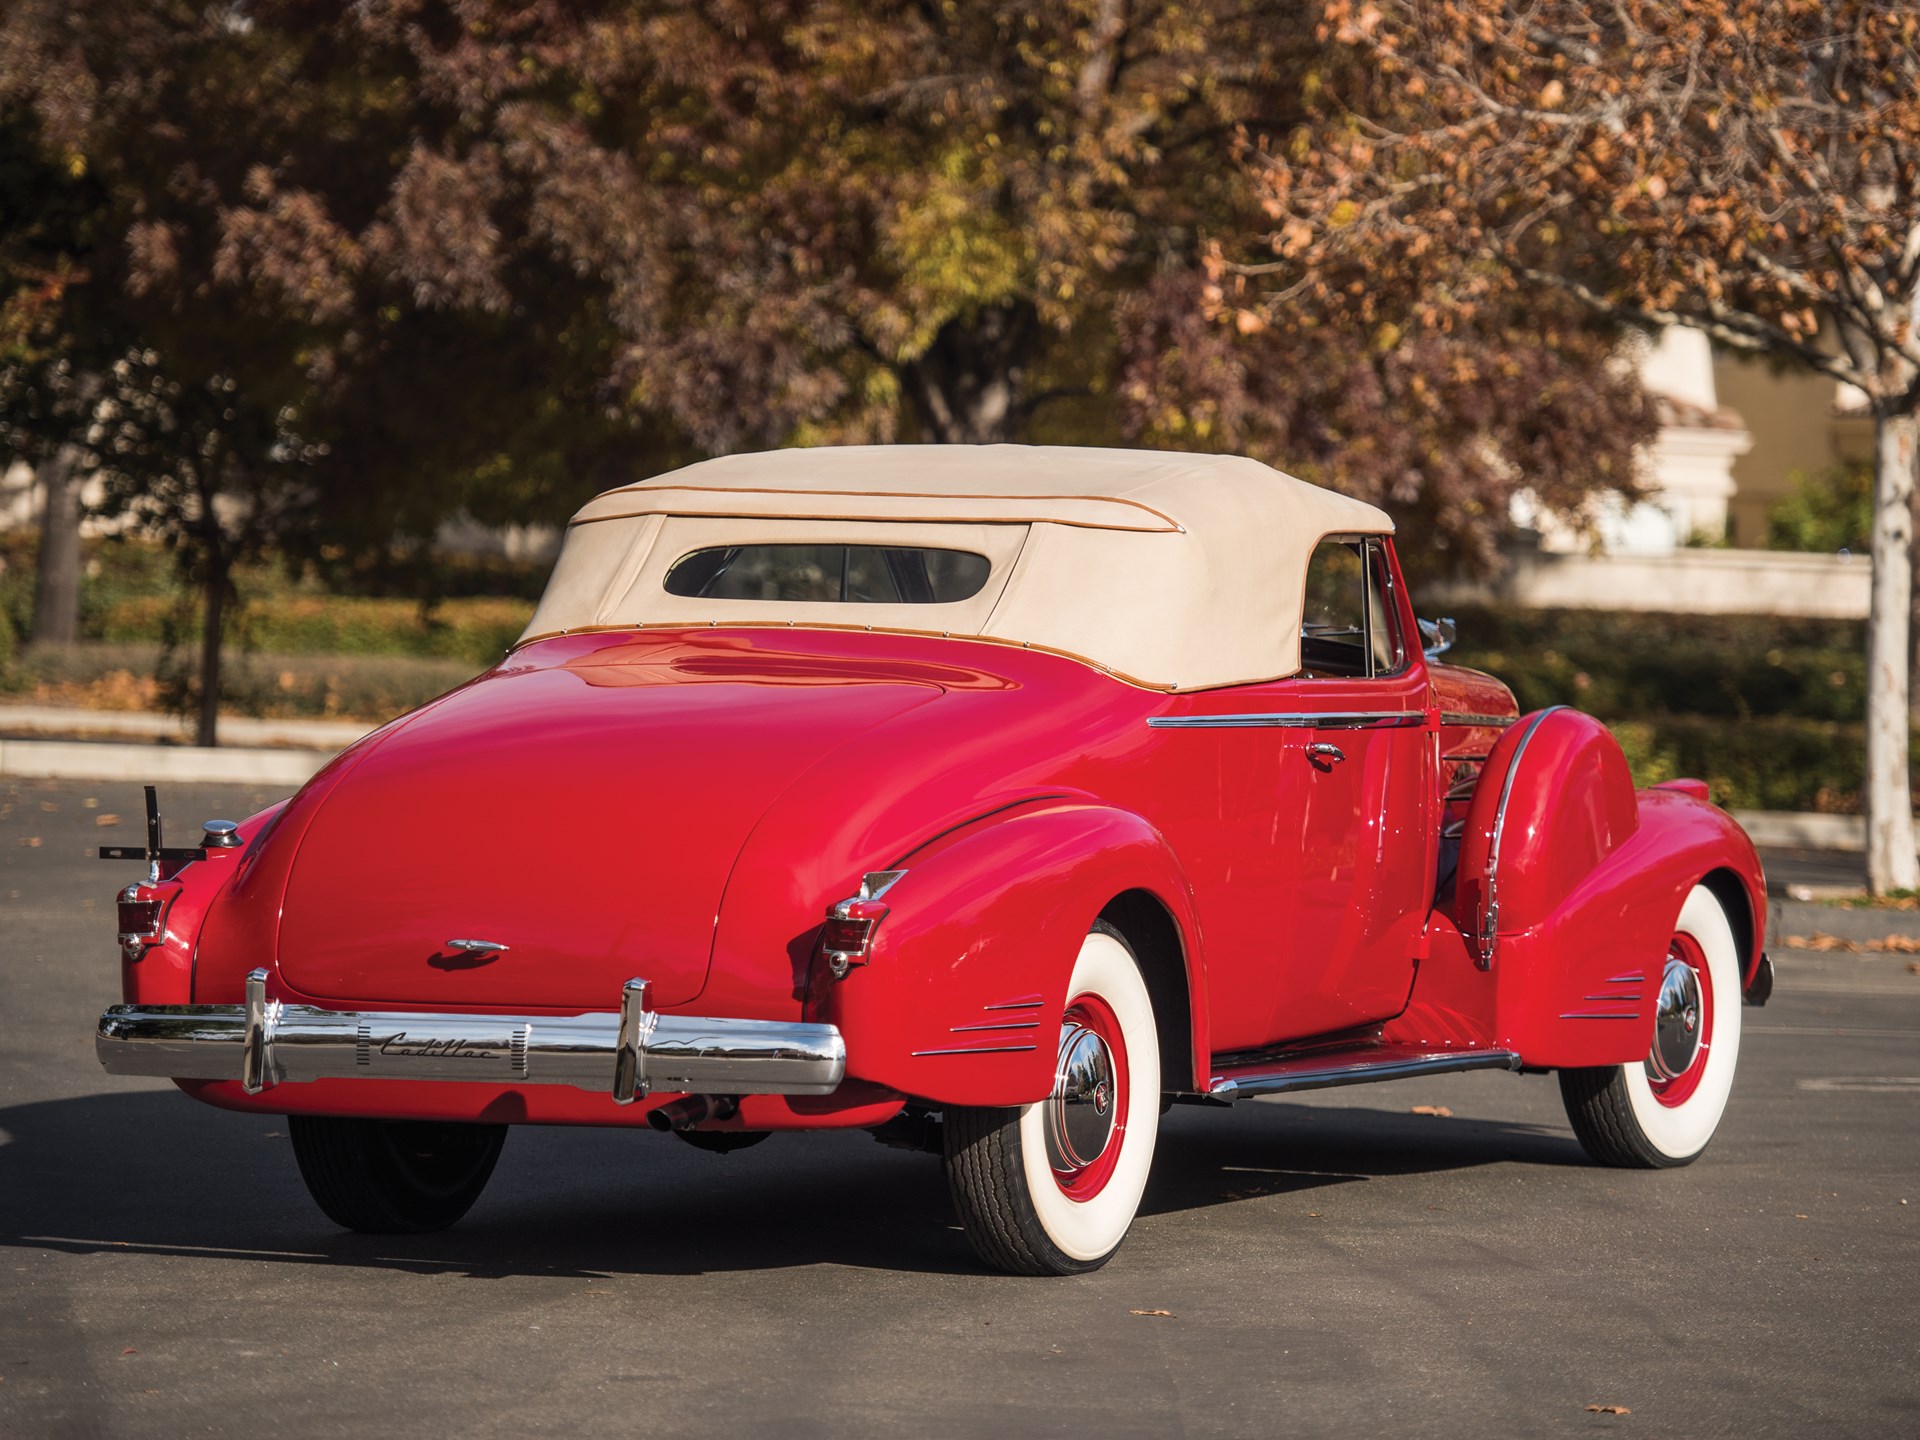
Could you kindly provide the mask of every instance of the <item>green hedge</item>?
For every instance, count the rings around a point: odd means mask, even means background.
[[[1776,717],[1732,724],[1711,716],[1668,716],[1650,720],[1608,722],[1632,765],[1637,783],[1645,785],[1683,776],[1707,780],[1713,801],[1729,808],[1859,813],[1864,775],[1864,726]],[[1920,743],[1913,751],[1916,775],[1920,775]]]
[[[240,647],[281,654],[384,655],[458,659],[480,667],[498,660],[524,629],[534,606],[515,598],[473,598],[446,600],[423,614],[421,605],[405,599],[297,594],[273,595],[245,607],[237,624]],[[101,616],[97,637],[108,642],[160,642],[170,626],[189,631],[197,621],[168,597],[151,596],[124,600]]]
[[[1865,626],[1859,622],[1740,616],[1705,616],[1593,611],[1530,611],[1461,607],[1455,611],[1459,638],[1448,660],[1490,671],[1512,687],[1524,711],[1554,703],[1570,703],[1606,719],[1688,714],[1740,718],[1792,715],[1810,721],[1860,722],[1864,718]]]
[[[1447,660],[1486,670],[1510,685],[1523,712],[1562,702],[1605,719],[1620,740],[1642,785],[1686,775],[1707,780],[1714,800],[1729,807],[1857,813],[1864,776],[1865,626],[1859,622],[1776,617],[1462,607],[1454,611],[1459,637]]]
[[[434,559],[407,576],[433,603],[391,592],[403,577],[388,575],[347,576],[345,583],[376,593],[333,593],[311,580],[296,580],[274,565],[251,567],[237,578],[243,603],[230,622],[228,637],[234,650],[294,654],[410,656],[461,660],[479,667],[497,660],[522,631],[534,608],[526,566],[495,561]],[[198,608],[181,592],[170,557],[157,546],[138,541],[112,540],[88,543],[81,595],[81,639],[120,644],[197,644]],[[31,534],[0,537],[0,669],[12,661],[31,626],[35,545]]]
[[[234,653],[223,668],[222,708],[235,713],[272,718],[338,717],[380,722],[411,710],[472,677],[481,667],[463,660],[421,657]],[[159,645],[87,642],[66,650],[35,650],[0,674],[0,688],[23,700],[104,708],[153,709],[166,704],[169,681],[177,682],[184,657],[177,653],[170,662]]]

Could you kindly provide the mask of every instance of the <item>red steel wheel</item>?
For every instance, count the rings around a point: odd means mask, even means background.
[[[1650,1091],[1655,1101],[1665,1108],[1678,1109],[1697,1091],[1708,1064],[1713,1035],[1714,997],[1711,969],[1696,937],[1682,931],[1673,938],[1663,974],[1652,1047],[1645,1065]]]
[[[1061,1027],[1055,1089],[1044,1103],[1043,1122],[1049,1166],[1061,1191],[1075,1201],[1086,1202],[1098,1195],[1110,1179],[1123,1144],[1132,1100],[1124,1032],[1114,1011],[1098,994],[1081,994],[1069,1003]]]

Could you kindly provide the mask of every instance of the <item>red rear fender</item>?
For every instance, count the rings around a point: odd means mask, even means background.
[[[808,998],[808,1017],[836,1022],[846,1035],[850,1074],[907,1094],[947,1104],[1014,1105],[1042,1099],[1053,1083],[1059,1024],[1073,965],[1091,925],[1116,896],[1145,890],[1165,908],[1182,938],[1195,1054],[1205,1064],[1204,983],[1188,885],[1162,839],[1146,821],[1126,811],[1080,803],[1042,802],[984,820],[919,852],[906,862],[906,876],[885,894],[889,913],[877,928],[871,958],[837,982],[816,965]]]

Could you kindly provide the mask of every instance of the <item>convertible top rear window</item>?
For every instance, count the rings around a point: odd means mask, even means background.
[[[845,544],[759,544],[706,548],[689,553],[675,562],[664,579],[666,593],[678,596],[736,600],[902,604],[942,604],[967,600],[983,589],[992,568],[987,558],[973,552],[933,548]]]

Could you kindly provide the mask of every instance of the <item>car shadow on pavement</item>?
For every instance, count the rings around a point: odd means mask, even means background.
[[[716,1156],[649,1132],[516,1127],[489,1189],[462,1224],[438,1235],[366,1236],[339,1231],[304,1192],[282,1118],[203,1109],[169,1089],[122,1091],[0,1109],[0,1246],[81,1254],[111,1251],[494,1278],[530,1274],[591,1278],[765,1270],[820,1264],[941,1274],[977,1274],[982,1270],[955,1223],[940,1166],[932,1156],[884,1148],[860,1132],[775,1137],[752,1149]],[[1166,1215],[1289,1192],[1496,1164],[1581,1164],[1578,1148],[1566,1132],[1481,1121],[1434,1119],[1360,1108],[1243,1105],[1230,1113],[1176,1109],[1164,1121],[1143,1215]]]
[[[1566,1126],[1550,1127],[1483,1120],[1419,1115],[1367,1107],[1244,1102],[1230,1109],[1178,1107],[1163,1121],[1152,1174],[1141,1210],[1143,1215],[1176,1213],[1213,1205],[1408,1175],[1423,1175],[1509,1163],[1536,1166],[1583,1166],[1589,1163]]]

